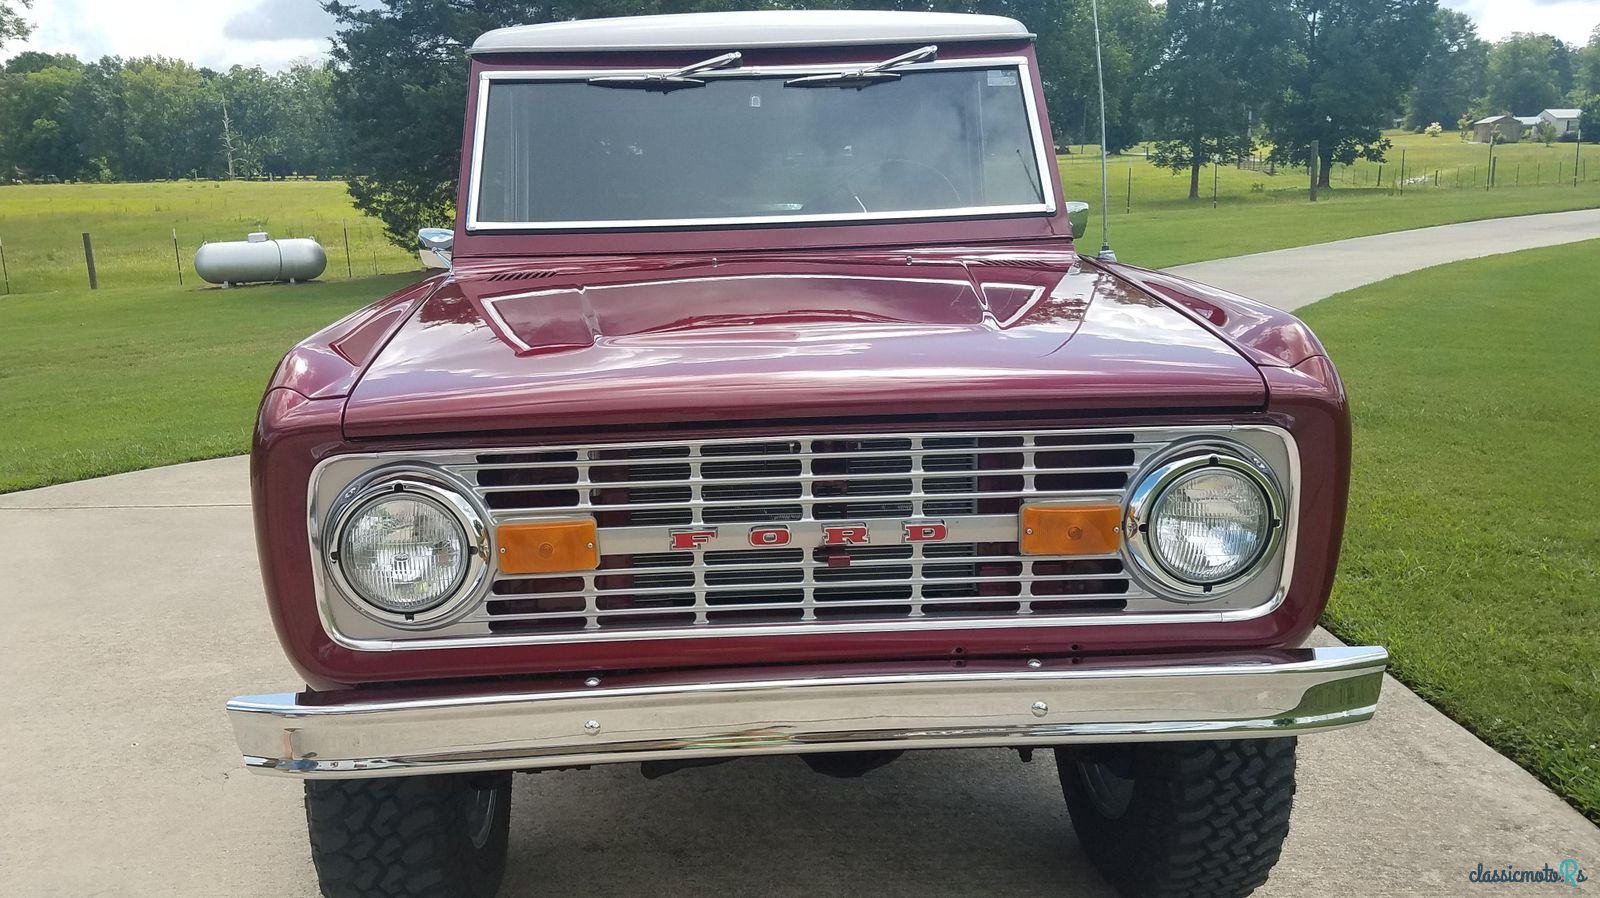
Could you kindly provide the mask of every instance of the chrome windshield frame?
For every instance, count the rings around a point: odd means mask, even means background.
[[[894,223],[1053,215],[1056,211],[1053,172],[1054,155],[1045,138],[1043,118],[1034,93],[1030,62],[1021,55],[935,61],[896,67],[897,74],[956,69],[1013,68],[1017,70],[1036,159],[1036,175],[1042,198],[1040,203],[960,207],[892,212],[855,212],[808,215],[762,215],[698,218],[527,222],[482,221],[478,218],[484,154],[483,147],[490,93],[494,82],[581,81],[604,76],[645,75],[660,69],[609,68],[504,70],[481,71],[479,75],[466,206],[463,216],[466,234],[517,233],[551,233],[597,231],[654,231],[668,229],[710,230],[732,227]],[[776,77],[838,72],[839,63],[756,67],[700,72],[695,77],[706,80]]]

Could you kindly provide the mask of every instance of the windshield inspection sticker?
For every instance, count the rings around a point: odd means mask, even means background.
[[[1013,87],[1017,85],[1017,72],[1013,70],[987,70],[987,86],[992,87]]]

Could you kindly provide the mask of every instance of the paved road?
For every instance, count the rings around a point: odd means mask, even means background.
[[[221,706],[233,694],[294,686],[294,677],[272,637],[257,578],[243,459],[222,459],[0,496],[0,758],[0,894],[27,896],[309,896],[315,892],[296,785],[246,774],[239,767]],[[1023,766],[1008,752],[987,750],[916,754],[860,780],[840,781],[812,774],[796,759],[745,761],[644,781],[632,766],[519,777],[506,895],[590,896],[695,895],[1053,896],[1087,898],[1109,895],[1076,848],[1047,756]],[[1600,875],[1600,832],[1531,777],[1390,680],[1374,723],[1304,740],[1293,832],[1283,860],[1261,896],[1569,895],[1566,886],[1478,886],[1465,878],[1477,864],[1539,867],[1572,856]],[[1219,286],[1238,287],[1227,267],[1208,262]],[[1249,256],[1238,269],[1240,279],[1267,264]],[[1405,235],[1385,239],[1429,242],[1436,238]],[[1331,276],[1324,290],[1348,286]],[[1366,265],[1349,255],[1340,266]]]
[[[1353,239],[1181,266],[1169,270],[1177,274],[1291,310],[1331,295],[1411,271],[1460,260],[1531,248],[1600,238],[1600,208],[1463,223]]]

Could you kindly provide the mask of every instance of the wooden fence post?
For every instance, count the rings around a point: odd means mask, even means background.
[[[86,262],[89,284],[91,289],[98,289],[96,268],[93,251],[91,237],[89,232],[82,232],[82,239]]]
[[[1320,155],[1320,141],[1314,140],[1311,146],[1311,153],[1308,165],[1310,177],[1310,202],[1316,202],[1318,194]]]

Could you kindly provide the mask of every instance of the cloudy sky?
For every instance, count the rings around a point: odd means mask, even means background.
[[[315,0],[35,0],[32,10],[25,13],[37,28],[30,41],[9,45],[0,55],[7,56],[24,49],[75,53],[83,59],[105,55],[168,55],[220,69],[236,63],[277,69],[299,58],[323,56],[334,25]],[[1468,12],[1478,20],[1482,36],[1492,40],[1518,30],[1547,32],[1572,43],[1583,44],[1600,20],[1600,0],[1442,0],[1443,5]]]
[[[74,53],[89,60],[105,55],[137,56],[165,55],[220,69],[236,63],[278,69],[299,58],[325,56],[335,24],[315,0],[34,0],[33,8],[22,13],[36,28],[29,40],[8,45],[0,56],[8,56],[25,49]]]

